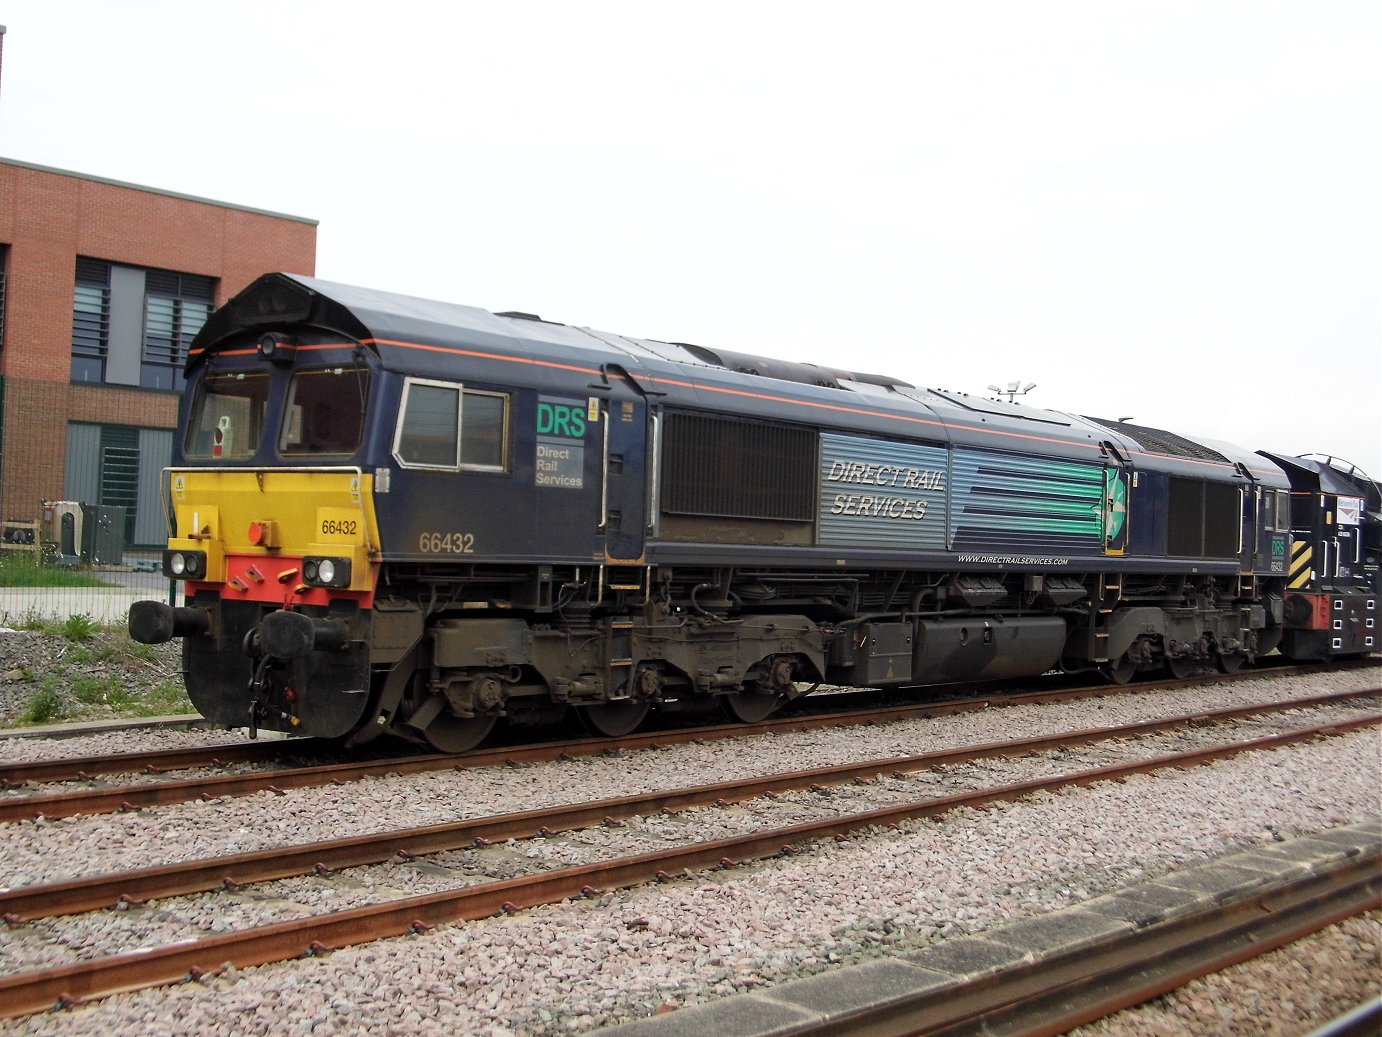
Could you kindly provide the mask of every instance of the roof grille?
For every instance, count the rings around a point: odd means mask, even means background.
[[[1143,449],[1151,453],[1184,458],[1230,464],[1229,459],[1214,449],[1192,441],[1169,431],[1085,415],[1086,419],[1136,441]]]

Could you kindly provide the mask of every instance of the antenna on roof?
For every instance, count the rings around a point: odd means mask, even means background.
[[[1036,383],[1030,382],[1022,386],[1020,380],[1015,380],[1008,383],[1007,389],[1001,388],[997,385],[990,384],[987,388],[1000,396],[1006,395],[1010,403],[1015,402],[1016,397],[1025,395],[1036,387]]]

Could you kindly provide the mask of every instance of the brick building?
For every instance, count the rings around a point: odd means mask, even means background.
[[[165,534],[159,472],[170,460],[187,344],[212,310],[266,270],[314,274],[317,222],[0,158],[0,519],[39,519],[42,500],[74,500],[126,508],[125,543],[133,547],[161,545]]]

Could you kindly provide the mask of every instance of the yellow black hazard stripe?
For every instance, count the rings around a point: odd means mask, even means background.
[[[1300,589],[1306,587],[1311,580],[1313,561],[1313,545],[1307,541],[1296,541],[1292,543],[1287,585],[1289,589]]]

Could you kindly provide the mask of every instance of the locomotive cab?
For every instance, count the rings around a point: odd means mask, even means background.
[[[268,728],[326,737],[343,736],[360,724],[370,698],[369,621],[377,565],[378,533],[372,505],[374,474],[366,466],[372,391],[379,380],[377,360],[359,342],[304,325],[291,334],[244,329],[229,338],[194,343],[175,464],[167,470],[170,536],[163,558],[164,575],[184,582],[186,600],[176,609],[155,601],[133,605],[129,626],[134,639],[152,643],[182,636],[189,697],[204,716],[228,727]]]

